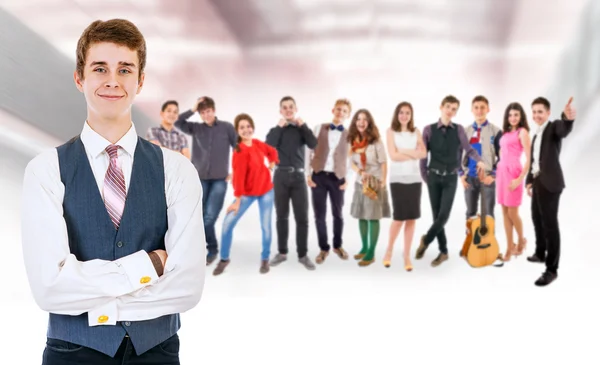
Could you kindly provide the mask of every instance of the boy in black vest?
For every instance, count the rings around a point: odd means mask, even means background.
[[[441,116],[437,123],[426,126],[423,131],[423,141],[427,149],[429,156],[420,161],[421,176],[428,187],[429,196],[433,215],[433,223],[425,235],[421,237],[420,244],[416,252],[416,259],[421,259],[430,243],[437,237],[440,252],[436,258],[432,261],[431,265],[436,267],[448,259],[447,239],[445,234],[444,227],[450,215],[457,187],[458,171],[463,151],[471,158],[476,161],[478,171],[483,170],[485,165],[477,152],[469,143],[463,126],[452,122],[452,118],[455,116],[460,104],[459,99],[449,94],[443,100],[440,107]]]

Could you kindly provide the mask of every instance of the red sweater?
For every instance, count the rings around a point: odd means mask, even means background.
[[[248,196],[261,196],[268,192],[273,186],[270,171],[265,164],[265,157],[268,159],[269,163],[274,162],[275,164],[279,163],[278,156],[276,149],[267,144],[256,139],[252,139],[252,146],[248,146],[243,143],[239,143],[240,151],[234,151],[232,159],[232,166],[233,174],[232,181],[235,197]]]

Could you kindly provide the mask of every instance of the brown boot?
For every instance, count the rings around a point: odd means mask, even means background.
[[[261,263],[259,271],[261,274],[265,274],[269,272],[270,270],[269,261],[267,260],[262,260]]]
[[[230,260],[225,260],[227,261],[221,260],[220,260],[217,265],[212,274],[216,276],[222,274],[227,266],[230,262]]]

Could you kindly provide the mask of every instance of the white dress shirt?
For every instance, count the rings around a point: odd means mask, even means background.
[[[548,120],[540,126],[538,126],[534,136],[535,140],[533,143],[533,153],[532,170],[532,174],[536,174],[540,169],[540,165],[539,163],[542,140],[543,133],[548,124]]]
[[[159,278],[146,251],[142,250],[114,261],[99,260],[80,261],[70,252],[66,223],[63,217],[63,201],[65,190],[60,178],[59,163],[56,149],[52,149],[35,157],[26,167],[23,186],[22,225],[22,241],[25,265],[33,296],[40,308],[51,313],[76,316],[88,312],[90,326],[101,325],[115,325],[117,321],[138,321],[152,319],[165,315],[184,312],[194,307],[199,301],[203,291],[205,271],[205,238],[202,213],[202,190],[197,172],[189,160],[179,153],[161,147],[164,156],[165,190],[167,209],[168,229],[165,236],[165,245],[168,256],[163,275]],[[101,195],[103,190],[104,178],[109,165],[109,157],[105,149],[111,143],[91,129],[86,122],[80,135]],[[118,152],[118,160],[123,172],[127,189],[130,183],[134,154],[138,139],[133,122],[131,128],[116,144],[122,147]]]
[[[326,161],[323,171],[334,172],[334,157],[335,151],[340,141],[341,135],[342,137],[342,132],[336,129],[332,130],[329,130],[328,137],[329,152]],[[308,148],[307,149],[306,168],[306,172],[307,176],[312,176],[312,168],[311,163],[314,156],[314,151]],[[317,139],[319,138],[319,134],[321,130],[322,125],[318,124],[313,131],[314,134]],[[329,127],[329,124],[326,125]]]

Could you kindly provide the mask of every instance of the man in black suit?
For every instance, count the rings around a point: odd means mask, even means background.
[[[545,286],[556,280],[560,253],[560,234],[558,220],[558,211],[560,195],[565,187],[563,174],[559,159],[562,141],[572,130],[576,114],[571,97],[565,107],[560,120],[549,121],[550,111],[550,104],[548,100],[542,97],[538,97],[532,103],[533,118],[538,127],[532,141],[531,150],[532,162],[526,180],[527,194],[532,197],[532,218],[534,225],[536,240],[536,249],[534,255],[527,258],[529,262],[546,263],[546,270],[539,279],[534,282],[536,286]]]

